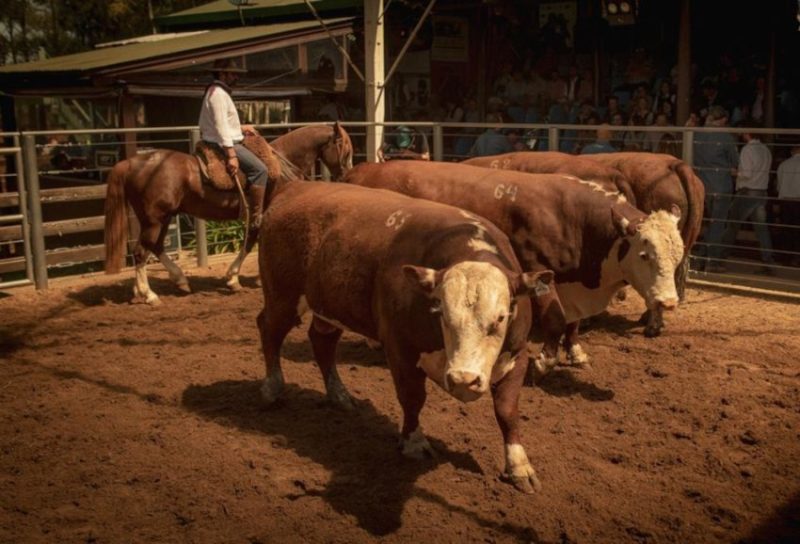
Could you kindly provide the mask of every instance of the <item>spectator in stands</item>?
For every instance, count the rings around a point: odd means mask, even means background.
[[[720,245],[725,229],[725,223],[731,203],[731,194],[733,190],[733,176],[738,166],[739,159],[735,141],[731,134],[723,132],[699,132],[694,135],[694,146],[693,150],[695,170],[704,184],[706,192],[705,204],[709,222],[704,241],[705,253],[712,260],[720,257]],[[727,126],[728,112],[720,106],[710,106],[706,118],[706,126],[720,128]],[[713,262],[708,270],[713,271],[716,266]]]
[[[736,195],[729,210],[729,221],[723,239],[723,244],[728,247],[734,245],[742,222],[751,221],[761,250],[762,260],[766,265],[774,265],[771,237],[767,225],[766,203],[770,169],[772,162],[772,155],[768,147],[760,141],[757,134],[747,132],[740,135],[745,144],[740,151],[736,180]],[[772,275],[774,271],[768,266],[762,266],[757,272]],[[755,124],[751,122],[742,124],[752,128]]]
[[[664,111],[664,104],[674,105],[676,101],[676,95],[668,79],[663,79],[659,85],[659,88],[653,100],[653,110],[654,114]]]
[[[645,95],[638,97],[635,103],[635,107],[631,113],[628,123],[629,126],[648,126],[653,124],[653,115],[650,106],[648,97]],[[642,150],[645,146],[645,142],[646,132],[640,131],[629,131],[626,135],[625,148],[631,150]]]
[[[692,109],[698,112],[702,124],[704,124],[709,111],[712,106],[722,106],[721,102],[721,98],[718,91],[716,83],[710,78],[705,78],[701,84],[701,96],[698,101],[696,107]]]
[[[611,144],[618,150],[623,149],[625,132],[622,128],[625,124],[624,114],[620,111],[616,111],[608,121],[609,125],[616,128],[612,132]]]
[[[513,151],[513,147],[504,133],[501,127],[502,119],[499,114],[491,113],[487,114],[486,123],[496,123],[498,126],[487,128],[485,132],[478,137],[471,151],[471,156],[487,156],[505,153]]]
[[[643,150],[658,153],[669,153],[676,157],[676,150],[672,149],[677,138],[675,134],[666,130],[660,131],[654,131],[645,133]],[[666,114],[662,113],[657,113],[654,125],[661,127],[668,127],[669,123]]]
[[[455,143],[454,150],[455,154],[459,156],[468,156],[475,142],[475,138],[472,134],[476,133],[475,129],[465,128],[464,134],[458,137]],[[477,101],[474,97],[466,97],[464,101],[464,111],[462,123],[476,123],[480,122],[480,114]]]
[[[604,120],[609,123],[613,124],[613,117],[618,113],[623,121],[622,124],[624,124],[625,115],[623,111],[620,106],[619,97],[615,95],[611,95],[606,98],[606,103],[604,111],[602,113]]]
[[[790,258],[790,266],[800,266],[800,144],[795,144],[791,150],[791,156],[780,164],[777,171],[777,188],[780,201],[780,216],[782,225],[786,225],[783,229],[785,230],[786,250],[794,253]]]
[[[596,130],[596,141],[585,146],[581,150],[580,154],[594,154],[614,152],[618,151],[618,149],[611,145],[611,131],[606,127]]]
[[[380,162],[402,159],[409,160],[430,160],[430,154],[427,137],[415,127],[411,127],[404,125],[399,125],[389,139],[388,137],[378,153],[378,158]]]

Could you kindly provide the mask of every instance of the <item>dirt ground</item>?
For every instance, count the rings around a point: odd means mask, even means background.
[[[269,409],[260,404],[258,391],[264,368],[254,319],[264,301],[254,282],[255,258],[245,264],[244,291],[228,293],[222,278],[224,263],[189,272],[194,294],[181,295],[156,268],[151,282],[164,301],[159,308],[130,303],[132,273],[58,282],[45,294],[18,288],[0,302],[0,542],[116,543],[167,542],[252,543],[293,542],[514,542],[589,543],[800,542],[800,304],[690,288],[689,302],[668,317],[664,336],[647,340],[636,321],[643,305],[636,295],[611,307],[584,336],[584,346],[594,358],[589,369],[559,368],[537,388],[526,388],[521,395],[525,447],[544,487],[537,495],[525,496],[500,480],[502,445],[489,397],[464,406],[429,384],[429,400],[421,416],[425,432],[440,455],[421,463],[401,458],[396,447],[400,411],[382,355],[353,335],[345,335],[339,349],[340,374],[358,403],[356,413],[345,413],[327,405],[303,326],[292,332],[282,352],[288,385],[284,399]]]

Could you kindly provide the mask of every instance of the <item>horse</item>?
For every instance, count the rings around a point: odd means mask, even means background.
[[[164,241],[171,219],[180,212],[207,220],[237,220],[240,216],[241,201],[238,191],[222,191],[202,182],[197,159],[192,155],[176,151],[160,149],[117,162],[108,174],[105,207],[105,269],[107,274],[119,273],[127,244],[127,204],[131,206],[140,224],[140,233],[133,253],[135,268],[134,297],[142,297],[146,303],[154,305],[160,302],[159,297],[150,289],[145,266],[150,253],[154,254],[168,271],[170,279],[184,292],[192,292],[183,272],[164,251]],[[271,193],[286,182],[303,177],[309,178],[315,159],[319,158],[326,166],[335,180],[341,178],[352,165],[353,148],[349,135],[338,122],[333,125],[318,125],[299,128],[275,139],[272,143],[274,153],[281,165],[281,178],[272,184]],[[241,264],[257,240],[257,233],[245,228],[245,238],[241,250],[226,272],[226,283],[233,291],[241,288],[238,277]]]

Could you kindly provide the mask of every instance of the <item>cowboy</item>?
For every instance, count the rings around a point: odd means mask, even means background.
[[[202,140],[219,145],[222,149],[225,156],[227,172],[234,178],[240,168],[245,174],[248,184],[248,203],[251,213],[250,230],[257,230],[261,225],[262,210],[268,177],[266,165],[255,155],[241,144],[244,138],[243,131],[254,132],[253,126],[241,126],[238,114],[231,96],[231,88],[246,70],[238,66],[233,59],[217,59],[211,69],[215,80],[207,88],[202,102],[199,120],[199,124]]]

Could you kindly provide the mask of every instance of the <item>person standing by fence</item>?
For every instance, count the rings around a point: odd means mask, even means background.
[[[739,159],[734,138],[727,132],[700,132],[695,135],[693,154],[695,168],[706,189],[706,210],[709,220],[704,240],[705,254],[709,259],[719,258],[721,251],[720,245],[725,231],[725,223],[731,203],[731,194],[733,190],[733,176],[737,168]],[[727,126],[728,112],[720,106],[711,106],[706,119],[706,126],[720,128]],[[715,263],[711,263],[709,271],[713,271]]]
[[[771,237],[767,225],[766,203],[770,169],[772,162],[772,155],[768,147],[760,141],[757,134],[741,133],[741,137],[745,144],[740,152],[739,163],[736,180],[736,194],[731,205],[728,224],[723,240],[726,253],[730,251],[730,246],[734,245],[741,225],[746,221],[751,221],[761,250],[762,261],[766,265],[774,265]],[[775,272],[768,266],[762,266],[757,272],[771,275]],[[748,128],[754,128],[751,122]]]
[[[795,144],[791,150],[791,157],[782,162],[777,170],[777,188],[780,201],[780,218],[786,232],[785,241],[786,239],[785,249],[794,253],[790,257],[790,266],[800,266],[800,144]]]

